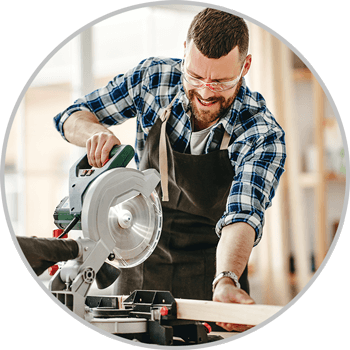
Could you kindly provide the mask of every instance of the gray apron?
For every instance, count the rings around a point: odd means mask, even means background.
[[[194,155],[173,151],[165,130],[165,126],[175,98],[168,107],[168,117],[164,113],[156,122],[151,129],[145,144],[144,154],[140,163],[140,170],[151,168],[160,170],[159,158],[161,131],[163,124],[166,147],[167,169],[167,189],[170,200],[162,202],[163,216],[163,226],[160,240],[152,255],[143,263],[135,268],[123,269],[121,274],[117,281],[116,293],[127,295],[136,290],[155,290],[170,291],[175,298],[180,298],[206,300],[212,300],[212,282],[215,276],[216,249],[219,239],[215,232],[215,225],[224,212],[234,173],[228,155],[227,148],[200,155]],[[249,291],[246,268],[240,279],[242,289]],[[162,192],[160,185],[156,188],[161,199]]]

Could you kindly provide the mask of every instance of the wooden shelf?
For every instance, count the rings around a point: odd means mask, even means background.
[[[321,184],[322,180],[324,180],[327,182],[346,183],[346,177],[345,175],[324,171],[326,172],[320,176],[317,172],[311,173],[304,173],[306,172],[300,174],[300,183],[303,188],[315,188]],[[339,123],[335,117],[325,118],[323,114],[323,106],[321,109],[319,105],[323,97],[321,90],[319,89],[318,101],[316,103],[318,109],[319,116],[322,120],[321,126],[319,124],[320,129],[318,130],[319,134],[319,143],[318,148],[323,152],[323,132],[325,127],[329,127]],[[310,82],[314,79],[313,75],[309,69],[305,67],[301,68],[295,68],[293,71],[293,78],[295,82],[310,81]]]
[[[305,172],[300,174],[300,185],[304,188],[314,188],[319,185],[319,184],[321,180],[320,174],[316,172]],[[346,180],[346,176],[332,172],[325,172],[324,177],[324,178],[327,182],[331,182],[336,183],[345,184]]]
[[[302,67],[293,69],[292,79],[296,86],[300,83],[306,83],[311,85],[310,105],[312,106],[313,132],[314,145],[317,151],[314,159],[315,167],[315,171],[311,172],[302,172],[300,166],[294,177],[298,177],[300,189],[310,189],[314,191],[316,219],[314,240],[315,242],[315,265],[317,269],[320,266],[328,250],[327,241],[327,207],[325,204],[327,201],[327,188],[330,183],[345,184],[345,176],[327,171],[326,162],[325,135],[326,128],[331,128],[336,126],[337,122],[336,118],[327,118],[325,111],[325,95],[323,90],[316,78],[307,67]],[[308,272],[307,257],[299,255],[298,260],[303,261],[303,272],[306,276]],[[303,229],[302,223],[300,223],[299,232]],[[303,279],[298,274],[298,281]],[[302,245],[302,237],[298,243]],[[299,206],[302,200],[299,197]]]
[[[346,182],[346,177],[345,175],[332,172],[326,172],[325,176],[326,180],[326,181],[331,182],[336,182],[345,184]]]
[[[299,81],[311,81],[313,75],[312,75],[311,71],[307,68],[298,68],[293,70],[293,77],[294,81],[298,82]]]

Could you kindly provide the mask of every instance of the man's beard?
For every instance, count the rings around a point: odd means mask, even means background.
[[[189,99],[192,114],[194,131],[203,129],[213,124],[214,122],[219,120],[226,115],[228,111],[233,103],[241,87],[242,78],[237,85],[235,92],[230,98],[226,99],[222,96],[215,97],[211,97],[205,100],[207,102],[217,102],[220,106],[219,110],[215,112],[211,112],[206,110],[199,110],[194,102],[193,102],[196,97],[202,100],[201,95],[197,93],[194,89],[190,90],[184,89],[188,99]]]

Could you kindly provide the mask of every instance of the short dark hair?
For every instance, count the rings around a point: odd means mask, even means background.
[[[226,55],[238,45],[240,56],[240,60],[244,60],[248,52],[249,40],[249,31],[246,23],[242,18],[216,9],[206,8],[195,16],[189,28],[187,35],[187,45],[189,45],[192,40],[199,51],[205,56],[209,58],[219,58]]]

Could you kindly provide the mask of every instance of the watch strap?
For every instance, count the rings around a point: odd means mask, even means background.
[[[221,279],[225,277],[228,277],[232,279],[236,287],[240,289],[241,287],[237,276],[234,272],[230,271],[224,271],[220,273],[214,278],[214,279],[212,283],[212,291],[214,292],[216,286]]]

